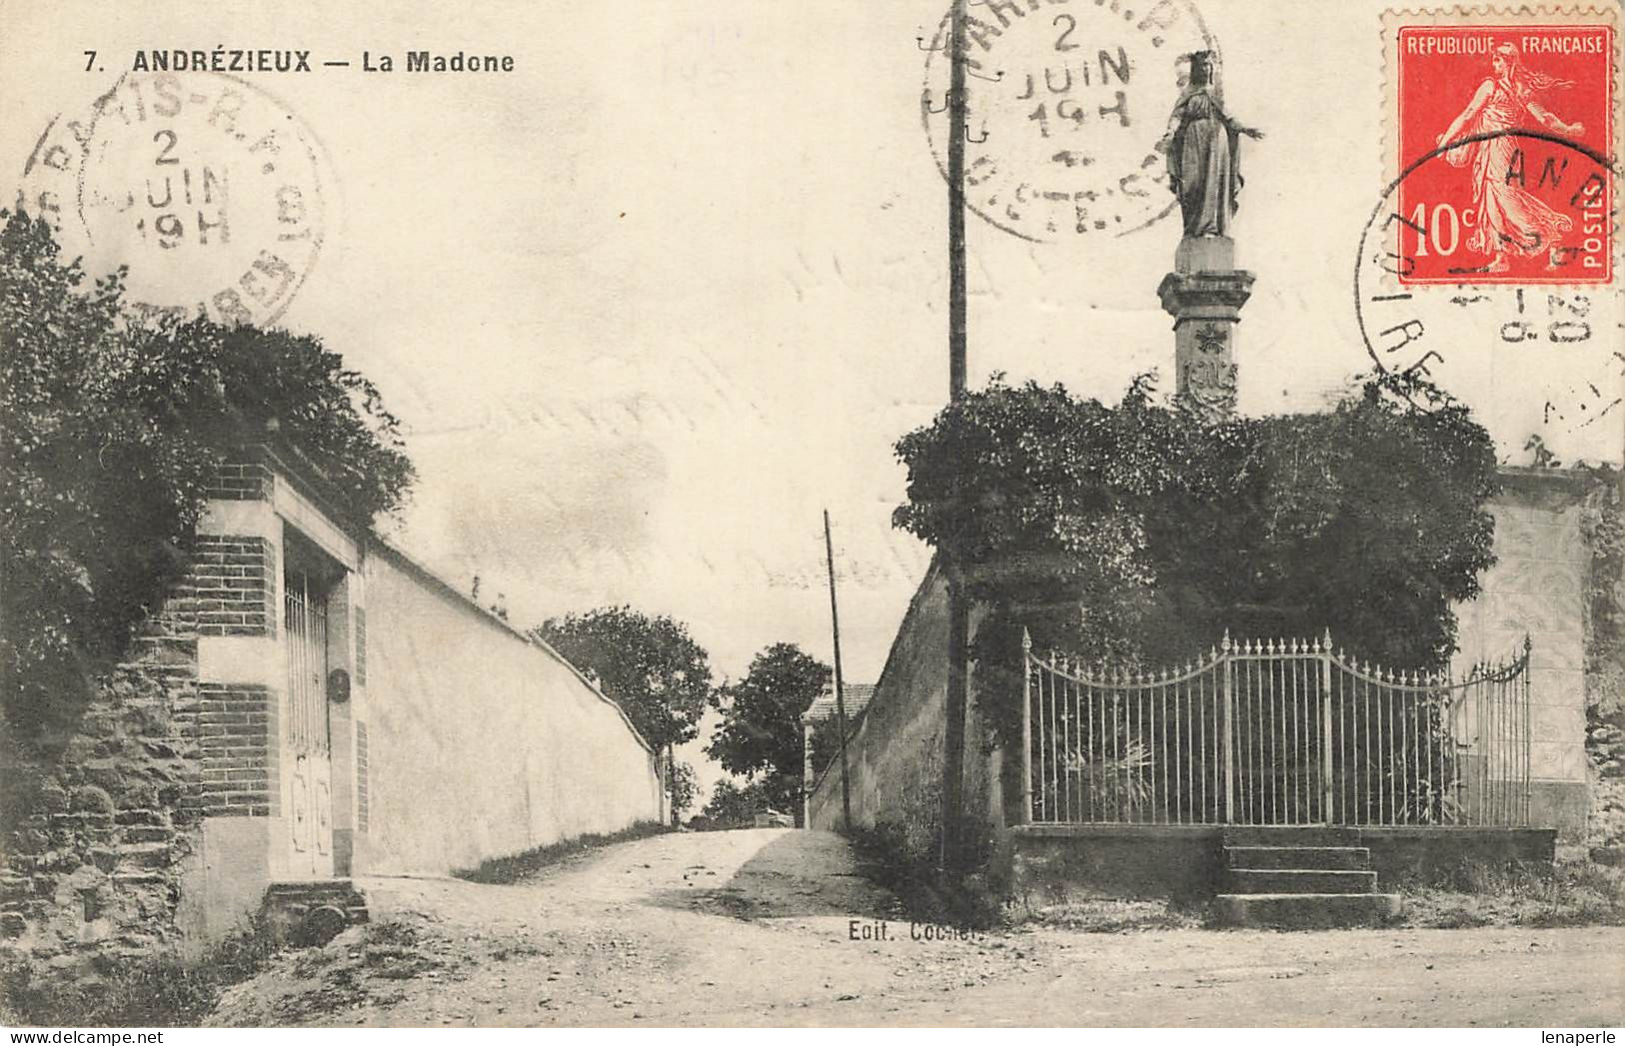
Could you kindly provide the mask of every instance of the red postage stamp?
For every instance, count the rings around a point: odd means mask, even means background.
[[[1613,173],[1610,166],[1615,138],[1616,28],[1611,20],[1512,18],[1493,24],[1451,24],[1447,19],[1397,26],[1390,77],[1397,104],[1397,220],[1390,225],[1397,236],[1401,284],[1600,284],[1613,279]]]

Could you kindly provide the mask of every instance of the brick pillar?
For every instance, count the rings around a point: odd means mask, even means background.
[[[183,898],[187,935],[206,940],[227,934],[260,905],[267,883],[281,876],[285,836],[280,711],[285,682],[285,656],[279,643],[282,596],[282,525],[271,504],[276,481],[264,464],[227,465],[212,488],[205,516],[200,522],[187,594],[196,614],[198,637],[198,710],[196,719],[202,763],[202,782],[195,800],[202,815],[200,838],[186,870]]]

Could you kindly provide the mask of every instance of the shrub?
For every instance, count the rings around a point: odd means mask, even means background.
[[[21,959],[0,967],[0,996],[8,1013],[4,1022],[38,1026],[143,1027],[197,1026],[214,1010],[224,989],[258,974],[279,950],[265,926],[257,920],[200,956],[189,958],[170,951],[130,962],[107,963],[95,978],[67,978]]]
[[[896,452],[908,469],[908,500],[894,511],[894,523],[933,545],[986,613],[973,644],[978,701],[997,740],[1010,738],[1019,721],[1021,633],[1029,630],[1036,648],[1131,669],[1182,663],[1210,649],[1228,627],[1235,635],[1317,637],[1329,628],[1339,643],[1381,663],[1422,669],[1441,668],[1455,648],[1456,622],[1451,605],[1477,595],[1480,574],[1492,564],[1493,519],[1484,506],[1498,485],[1494,444],[1465,408],[1410,379],[1387,377],[1365,385],[1327,413],[1207,420],[1179,405],[1158,404],[1150,378],[1139,378],[1116,407],[1074,397],[1061,385],[1011,387],[998,380],[946,407],[932,423],[899,439]]]
[[[189,544],[218,467],[245,442],[266,442],[268,426],[323,473],[363,522],[400,507],[413,479],[396,420],[383,406],[377,389],[313,337],[196,321],[147,323],[125,304],[119,274],[86,286],[78,261],[64,264],[46,223],[0,210],[0,575],[6,579],[0,597],[0,707],[25,736],[61,736],[102,674],[122,655],[131,633],[185,571]]]

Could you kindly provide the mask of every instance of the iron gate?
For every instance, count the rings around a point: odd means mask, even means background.
[[[1331,639],[1233,642],[1227,634],[1221,645],[1196,662],[1156,672],[1087,669],[1065,657],[1038,658],[1024,639],[1025,812],[1028,823],[1087,822],[1167,824],[1527,825],[1529,808],[1529,642],[1504,662],[1475,664],[1465,676],[1389,671],[1334,650]]]
[[[286,745],[291,757],[289,825],[298,873],[320,876],[331,874],[331,739],[326,690],[328,637],[327,598],[319,579],[306,570],[289,566],[284,575],[284,610],[288,684]]]

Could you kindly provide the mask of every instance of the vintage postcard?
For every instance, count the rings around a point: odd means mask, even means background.
[[[1625,1022],[1625,324],[1619,204],[1625,45],[1619,0],[1455,5],[1358,0],[921,0],[754,3],[198,4],[67,0],[0,7],[0,1024],[10,1028],[487,1027],[1519,1027],[1571,1044]]]

